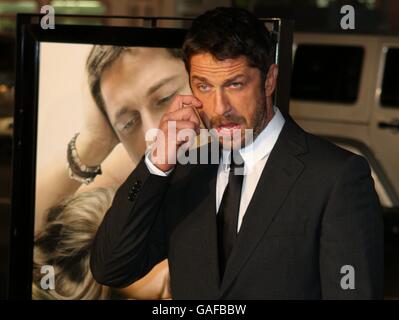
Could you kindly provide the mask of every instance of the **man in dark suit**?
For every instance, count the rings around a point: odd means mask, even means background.
[[[287,115],[282,114],[272,102],[278,71],[277,66],[272,63],[273,48],[268,31],[258,19],[242,9],[219,8],[202,15],[194,21],[183,46],[184,57],[194,96],[176,96],[160,123],[158,139],[117,192],[112,205],[99,228],[91,253],[91,270],[97,282],[114,287],[124,287],[143,276],[157,263],[165,258],[169,260],[171,293],[174,299],[368,299],[383,298],[383,232],[381,211],[368,164],[365,159],[305,132]],[[199,131],[201,118],[222,146],[219,163],[193,164],[175,164],[174,160],[187,139],[169,134],[172,121],[178,133],[188,130]],[[201,152],[207,149],[212,158],[215,142],[197,149]],[[242,133],[249,129],[253,133],[254,141],[249,143]]]

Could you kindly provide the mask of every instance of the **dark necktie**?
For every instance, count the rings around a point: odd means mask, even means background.
[[[238,152],[232,158],[230,162],[230,170],[228,183],[224,192],[217,216],[218,234],[219,265],[221,278],[223,278],[224,273],[227,262],[233,248],[237,235],[238,216],[239,212],[241,193],[243,178],[243,169],[244,163]]]

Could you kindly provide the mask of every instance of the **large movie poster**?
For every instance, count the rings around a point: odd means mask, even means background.
[[[145,134],[149,129],[157,127],[161,117],[176,94],[191,94],[188,78],[179,49],[136,47],[119,47],[81,44],[41,43],[39,79],[35,214],[34,263],[32,290],[32,299],[169,299],[167,260],[157,265],[147,276],[124,289],[109,288],[95,282],[89,269],[90,247],[98,227],[112,202],[115,191],[133,170],[143,155],[146,147]],[[89,173],[86,180],[75,174],[77,169]],[[91,173],[96,172],[94,179]]]

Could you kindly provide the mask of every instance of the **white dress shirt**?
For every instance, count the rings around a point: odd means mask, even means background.
[[[240,155],[244,161],[244,175],[241,196],[237,230],[239,231],[246,211],[269,156],[276,142],[285,122],[285,119],[277,107],[274,107],[275,114],[271,120],[256,138],[253,143],[239,150]],[[218,212],[226,186],[227,186],[230,171],[229,158],[230,151],[223,150],[217,174],[216,197],[216,212]],[[147,150],[145,158],[145,163],[151,174],[166,176],[172,171],[164,172],[160,170],[151,162],[149,149]]]

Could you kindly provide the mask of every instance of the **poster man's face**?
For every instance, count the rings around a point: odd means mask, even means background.
[[[245,57],[240,57],[235,59],[217,60],[209,53],[193,55],[190,60],[190,80],[193,93],[203,104],[203,109],[209,119],[210,126],[217,131],[221,143],[224,136],[225,138],[233,140],[232,148],[237,148],[244,145],[244,129],[254,129],[254,137],[262,129],[266,111],[266,106],[265,85],[261,79],[260,71],[249,66]],[[241,136],[237,139],[233,135],[233,131],[241,130]]]
[[[145,134],[149,129],[158,127],[161,118],[176,94],[191,94],[186,71],[182,60],[172,56],[170,52],[161,48],[134,48],[125,52],[108,68],[104,72],[101,79],[101,90],[108,116],[115,131],[132,159],[138,161],[145,151]]]

